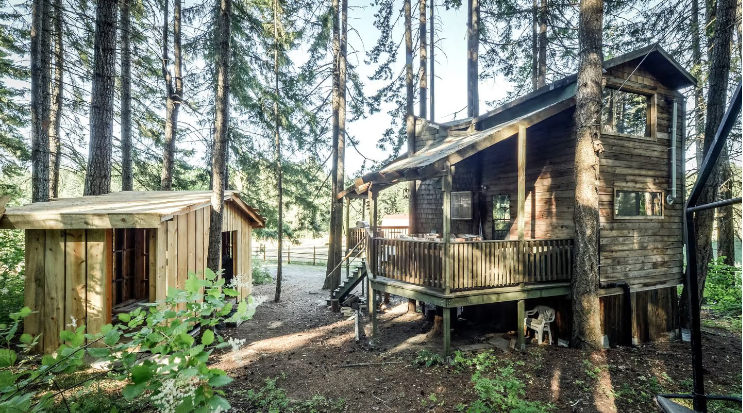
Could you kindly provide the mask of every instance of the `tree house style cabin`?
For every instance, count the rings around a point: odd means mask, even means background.
[[[189,272],[203,277],[206,264],[210,223],[210,191],[164,191],[160,192],[121,192],[98,196],[60,199],[7,209],[0,220],[0,229],[24,229],[26,238],[25,260],[26,264],[25,305],[38,312],[24,319],[25,333],[43,334],[42,349],[45,353],[56,351],[59,345],[59,332],[69,327],[73,317],[78,325],[87,324],[88,333],[95,334],[118,313],[133,310],[140,303],[164,300],[169,287],[183,288]],[[244,203],[235,191],[225,191],[222,230],[222,265],[225,282],[239,276],[242,283],[239,299],[251,293],[251,229],[264,226],[264,219],[253,208]]]
[[[574,121],[576,78],[574,74],[503,105],[477,118],[438,124],[421,119],[415,120],[415,153],[401,156],[376,172],[359,178],[339,196],[350,199],[361,197],[370,199],[372,228],[366,245],[371,289],[429,303],[445,309],[495,303],[493,317],[509,316],[504,328],[522,331],[524,311],[542,303],[557,309],[557,337],[570,339],[570,305],[568,297],[573,269],[575,184],[574,171],[575,143]],[[697,81],[660,47],[650,46],[604,62],[604,103],[600,121],[602,126],[599,180],[601,317],[604,331],[611,345],[634,343],[657,339],[676,328],[676,286],[682,283],[682,222],[684,162],[683,155],[685,101],[680,89],[694,85]],[[410,227],[405,236],[386,237],[377,225],[376,199],[380,191],[402,181],[415,182],[410,191]],[[443,313],[445,351],[449,345],[450,310]]]

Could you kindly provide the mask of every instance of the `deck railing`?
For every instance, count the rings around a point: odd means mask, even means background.
[[[446,244],[442,242],[380,238],[374,238],[369,246],[369,260],[374,275],[428,287],[444,289],[448,288],[453,291],[499,287],[528,283],[570,281],[572,274],[573,241],[568,239],[511,241],[453,242],[449,244],[450,268],[450,277],[448,283],[445,277],[445,252]]]
[[[408,235],[408,226],[377,226],[377,236],[383,238],[397,238],[401,235]],[[348,233],[347,244],[349,248],[358,244],[361,240],[367,236],[367,228],[351,228]]]

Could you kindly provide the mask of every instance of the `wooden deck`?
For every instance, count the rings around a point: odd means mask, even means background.
[[[498,289],[508,288],[520,290],[530,289],[537,285],[557,285],[568,284],[572,276],[572,265],[573,243],[572,239],[507,241],[444,242],[403,239],[372,238],[368,248],[369,266],[375,280],[384,279],[397,281],[401,285],[421,286],[431,292],[432,296],[450,296],[453,292],[464,296],[487,295],[487,290],[499,295]]]

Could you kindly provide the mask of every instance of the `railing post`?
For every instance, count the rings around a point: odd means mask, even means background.
[[[290,248],[291,243],[287,244],[287,263],[290,264],[291,264],[291,252]]]
[[[377,234],[378,209],[377,202],[377,198],[379,190],[372,184],[368,191],[368,195],[370,203],[370,213],[371,239],[369,240],[370,246],[370,255],[368,258],[371,265],[370,267],[373,273],[373,277],[376,278],[377,268],[377,256],[374,241]]]
[[[451,278],[452,274],[451,249],[450,241],[451,235],[451,200],[452,178],[452,168],[447,161],[445,168],[445,173],[442,179],[443,202],[442,219],[442,233],[444,250],[443,251],[443,277],[445,294],[449,294],[451,291],[452,282]]]
[[[517,151],[518,165],[518,190],[517,209],[518,207],[517,217],[519,248],[519,253],[517,258],[519,261],[519,273],[522,283],[526,281],[527,276],[525,234],[525,181],[526,147],[526,127],[519,123],[518,132],[518,147]]]
[[[352,247],[351,243],[350,214],[350,202],[351,198],[350,197],[346,199],[345,216],[346,243],[346,253]]]

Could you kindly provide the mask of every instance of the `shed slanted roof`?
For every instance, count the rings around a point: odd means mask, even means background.
[[[0,219],[0,229],[37,229],[110,228],[157,228],[161,222],[170,219],[175,216],[208,206],[211,198],[212,191],[127,191],[94,196],[86,196],[74,198],[60,198],[45,202],[34,203],[7,209],[4,216]],[[235,206],[246,214],[254,227],[262,227],[266,222],[257,210],[244,203],[236,191],[226,190],[224,196],[225,201],[234,202]]]

